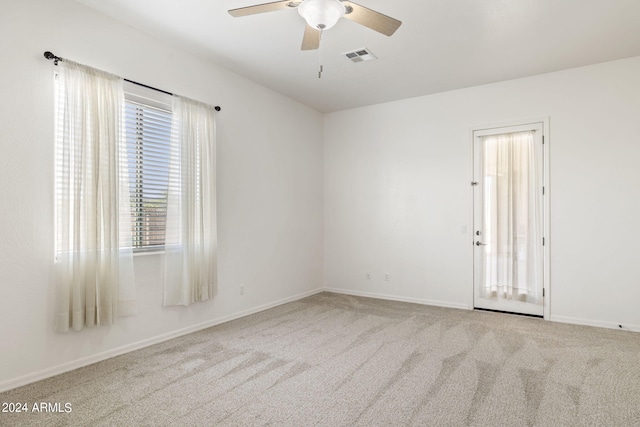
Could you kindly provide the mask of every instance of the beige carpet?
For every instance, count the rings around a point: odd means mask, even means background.
[[[494,313],[466,311],[324,293],[317,295],[1,394],[0,402],[41,402],[71,404],[71,413],[44,413],[0,414],[0,425],[155,426],[446,426],[640,426],[640,334],[546,322],[542,320]]]

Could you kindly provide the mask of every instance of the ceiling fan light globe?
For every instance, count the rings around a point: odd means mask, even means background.
[[[304,0],[298,7],[299,14],[306,20],[307,24],[313,28],[324,30],[328,29],[334,26],[341,17],[343,17],[346,11],[345,6],[338,0]]]

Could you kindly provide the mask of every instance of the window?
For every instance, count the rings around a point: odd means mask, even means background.
[[[169,182],[171,123],[172,117],[170,99],[163,98],[164,94],[131,84],[125,84],[125,125],[130,192],[132,237],[134,251],[145,251],[160,250],[164,248],[166,226],[167,198]]]
[[[135,313],[135,304],[132,250],[145,251],[165,249],[164,305],[186,305],[207,300],[214,295],[217,278],[216,173],[215,107],[180,96],[175,96],[133,83],[124,84],[121,77],[65,60],[56,76],[55,141],[56,164],[55,173],[55,247],[58,300],[56,330],[81,329],[84,325],[110,324],[116,316]]]

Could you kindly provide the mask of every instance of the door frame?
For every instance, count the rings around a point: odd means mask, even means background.
[[[543,145],[543,185],[544,189],[543,200],[543,236],[544,240],[543,251],[543,316],[544,320],[550,320],[551,300],[550,249],[552,240],[550,234],[550,150],[550,116],[545,116],[495,123],[472,126],[469,131],[469,136],[471,155],[469,174],[469,193],[471,201],[470,205],[469,224],[472,225],[466,229],[471,230],[468,238],[471,257],[471,264],[470,269],[471,283],[469,295],[469,308],[474,309],[475,286],[474,267],[475,259],[474,240],[474,189],[473,185],[475,161],[474,134],[476,132],[505,127],[511,127],[538,123],[542,123]]]

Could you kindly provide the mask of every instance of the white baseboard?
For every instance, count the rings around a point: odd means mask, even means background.
[[[6,391],[92,364],[117,356],[156,344],[230,321],[298,300],[323,292],[323,289],[317,289],[259,306],[236,313],[203,322],[184,328],[173,331],[140,341],[62,364],[0,383],[0,392]]]
[[[432,300],[403,297],[392,295],[358,291],[349,290],[337,288],[325,287],[323,291],[349,295],[367,297],[428,305],[451,308],[469,310],[474,309],[468,305]],[[630,324],[620,324],[613,322],[601,321],[563,316],[551,315],[548,321],[570,324],[628,331],[636,332],[640,332],[640,325]]]
[[[590,326],[604,328],[637,332],[640,332],[640,325],[628,324],[621,324],[613,322],[593,320],[590,319],[576,318],[564,316],[551,315],[549,320],[555,322],[579,325],[586,326]]]
[[[349,290],[329,287],[325,287],[323,290],[327,292],[366,297],[389,300],[396,301],[413,303],[450,308],[469,310],[472,308],[466,304],[452,303],[450,302],[415,298],[384,294]]]

